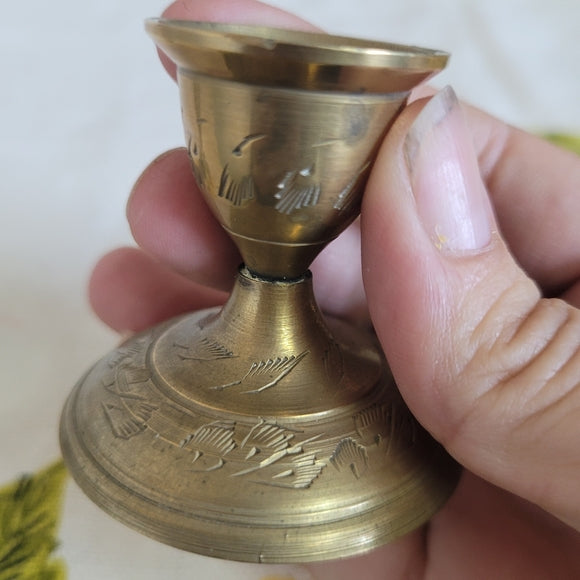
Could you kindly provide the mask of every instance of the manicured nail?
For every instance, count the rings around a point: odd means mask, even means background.
[[[412,124],[404,143],[404,152],[410,174],[411,184],[420,220],[435,246],[444,253],[455,253],[484,249],[491,241],[491,212],[489,199],[481,178],[473,144],[465,123],[460,105],[452,88],[447,86],[429,101]]]

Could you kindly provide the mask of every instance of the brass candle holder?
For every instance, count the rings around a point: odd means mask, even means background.
[[[74,477],[89,497],[113,516],[157,540],[201,554],[251,562],[290,562],[329,559],[362,553],[409,532],[427,521],[452,493],[460,470],[412,417],[400,397],[375,337],[320,313],[314,299],[308,267],[316,255],[357,217],[366,178],[382,139],[413,88],[446,65],[447,55],[439,52],[353,39],[267,28],[150,19],[146,28],[158,45],[177,65],[185,130],[193,171],[209,207],[239,248],[244,262],[227,305],[180,317],[133,337],[96,364],[77,384],[64,409],[61,425],[62,452]]]

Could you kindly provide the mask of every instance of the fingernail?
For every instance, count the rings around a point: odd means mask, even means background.
[[[491,212],[489,200],[481,178],[473,144],[465,123],[460,105],[452,88],[447,87],[432,97],[413,123],[405,139],[404,150],[414,196],[419,217],[428,235],[436,247],[444,253],[454,253],[480,250],[489,245],[491,238]]]

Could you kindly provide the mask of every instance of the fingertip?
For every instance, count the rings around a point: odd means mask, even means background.
[[[130,248],[120,248],[111,252],[99,260],[92,271],[88,284],[88,293],[89,303],[95,313],[106,325],[120,333],[132,332],[144,329],[143,320],[145,312],[136,312],[121,305],[126,301],[127,279],[133,277],[129,270],[134,264],[135,250]]]
[[[168,269],[137,248],[124,247],[110,252],[97,263],[89,280],[88,291],[90,305],[99,318],[111,328],[121,333],[141,331],[162,321],[182,313],[221,304],[225,296],[220,292],[199,286]]]
[[[320,30],[313,25],[301,18],[284,10],[264,3],[257,0],[213,0],[209,2],[202,0],[177,0],[165,9],[162,14],[162,18],[192,20],[214,22],[234,22],[240,24],[253,24],[267,26],[279,26],[302,30]]]
[[[193,175],[186,150],[180,147],[158,157],[146,168],[137,181],[131,193],[127,206],[127,216],[132,233],[139,246],[171,267],[198,282],[224,290],[230,288],[240,259],[233,243],[216,221],[204,200]]]
[[[130,225],[139,220],[140,204],[140,197],[143,191],[143,183],[147,184],[147,181],[151,179],[155,180],[155,176],[158,171],[166,171],[171,168],[175,167],[180,169],[184,162],[184,158],[187,158],[187,150],[183,147],[178,147],[164,152],[155,157],[140,174],[132,188],[127,201],[126,208],[126,216]]]

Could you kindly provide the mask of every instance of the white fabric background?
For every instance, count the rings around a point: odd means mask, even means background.
[[[158,0],[102,0],[95,2],[37,1],[4,3],[0,25],[0,483],[24,471],[33,471],[58,456],[57,421],[64,398],[85,367],[114,346],[118,338],[95,320],[86,303],[85,283],[94,262],[103,252],[130,241],[123,208],[131,185],[145,164],[166,148],[182,144],[177,92],[158,64],[154,48],[142,29],[144,17],[159,15],[166,3]],[[329,31],[445,49],[453,54],[448,70],[436,80],[436,85],[452,84],[460,96],[517,125],[536,130],[580,130],[580,2],[574,0],[390,0],[276,0],[272,3],[293,10]],[[179,552],[133,533],[100,512],[71,483],[61,535],[71,579],[172,578],[260,578],[267,569],[224,563]]]

